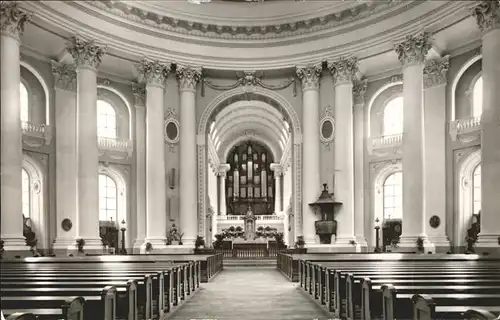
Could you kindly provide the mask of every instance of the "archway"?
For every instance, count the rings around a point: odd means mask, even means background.
[[[291,193],[293,194],[293,207],[289,214],[295,218],[293,225],[295,229],[290,231],[296,235],[302,234],[301,194],[302,196],[301,175],[302,139],[300,121],[296,112],[290,102],[281,95],[271,90],[252,86],[246,86],[226,91],[213,99],[205,109],[198,124],[197,139],[198,174],[198,233],[206,235],[206,228],[208,209],[208,163],[209,157],[216,153],[218,158],[222,158],[234,145],[238,141],[245,140],[245,136],[253,136],[252,139],[258,140],[271,148],[276,155],[275,162],[279,162],[285,170],[288,163],[292,163]],[[244,115],[251,116],[243,121],[239,118],[239,127],[234,120]],[[219,141],[215,136],[214,131],[219,127]],[[283,145],[282,138],[287,138],[287,145]],[[281,125],[276,125],[276,119],[280,119]]]

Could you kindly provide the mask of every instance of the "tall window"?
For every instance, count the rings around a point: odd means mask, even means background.
[[[20,109],[21,121],[25,122],[29,121],[29,104],[28,93],[26,87],[21,81],[20,86]]]
[[[477,117],[481,116],[482,111],[483,95],[483,79],[481,75],[476,81],[474,84],[473,89],[473,100],[472,115],[473,117]]]
[[[384,109],[383,120],[383,135],[385,136],[397,134],[401,134],[403,131],[403,97],[397,97],[390,100],[386,105]]]
[[[30,186],[30,177],[26,170],[22,167],[22,212],[25,218],[30,218],[31,216],[31,211]]]
[[[116,222],[117,216],[117,187],[115,181],[108,176],[100,173],[99,178],[99,219],[102,221],[108,221],[112,220]]]
[[[385,181],[383,186],[384,212],[384,219],[402,219],[402,172],[395,172],[387,177]]]
[[[474,214],[478,214],[481,209],[481,165],[479,164],[475,169],[473,172],[473,212]]]
[[[98,136],[103,137],[116,138],[116,112],[114,108],[107,102],[102,100],[98,100],[97,103],[98,128]]]

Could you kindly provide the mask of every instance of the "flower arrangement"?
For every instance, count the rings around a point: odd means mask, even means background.
[[[201,247],[204,247],[205,245],[205,241],[202,236],[198,235],[195,241],[195,249],[197,249]]]
[[[418,252],[423,253],[425,249],[424,248],[424,239],[422,237],[418,237],[416,241],[417,248]]]
[[[283,232],[276,232],[274,235],[274,237],[276,241],[277,246],[279,249],[287,247],[284,241],[284,236]]]
[[[145,252],[148,253],[151,251],[152,251],[153,248],[151,243],[149,242],[147,242],[145,246]]]
[[[219,234],[215,234],[214,236],[216,240],[213,243],[214,248],[217,249],[221,249],[222,247],[223,242],[226,237],[226,235],[225,233],[221,233]]]
[[[85,240],[82,238],[80,238],[76,240],[76,246],[79,253],[83,253],[84,252]]]
[[[302,236],[298,236],[295,244],[295,248],[303,248],[305,244],[304,237]]]

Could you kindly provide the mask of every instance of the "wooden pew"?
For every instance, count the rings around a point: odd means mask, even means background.
[[[483,309],[468,309],[464,314],[464,319],[467,320],[496,320],[500,319],[500,315],[496,316],[495,314]]]
[[[470,308],[476,308],[462,305],[446,306],[438,306],[439,302],[436,302],[436,296],[432,297],[431,295],[417,294],[412,297],[413,305],[413,319],[418,320],[454,319],[466,319],[471,316],[479,318],[476,319],[482,319],[481,317],[486,316],[486,319],[493,317],[494,320],[495,314],[500,314],[500,300],[493,301],[491,306],[482,305],[477,308],[481,308],[481,312],[469,311]],[[478,296],[473,301],[474,303],[478,299],[485,299]]]
[[[61,318],[71,320],[94,320],[98,319],[111,320],[116,320],[115,300],[116,302],[116,288],[108,286],[100,291],[88,292],[86,296],[75,298],[68,296],[61,295],[55,296],[40,296],[26,295],[20,296],[18,295],[6,296],[2,293],[1,301],[3,314],[8,315],[20,312],[32,313],[42,319],[59,319]]]
[[[17,313],[12,314],[5,319],[7,320],[36,320],[36,318],[34,314],[30,313],[17,312]]]
[[[40,309],[38,308],[33,310],[36,313],[31,312],[15,312],[7,316],[5,320],[37,320],[52,319],[75,320],[83,320],[84,312],[84,307],[85,299],[82,297],[73,297],[65,300],[63,304],[60,308],[48,309]],[[35,316],[37,312],[39,316]],[[5,311],[10,312],[9,309]]]

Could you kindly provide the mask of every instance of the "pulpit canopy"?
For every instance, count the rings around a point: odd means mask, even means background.
[[[335,207],[340,205],[343,203],[335,201],[333,196],[328,192],[328,188],[326,183],[324,183],[323,186],[323,190],[318,199],[314,202],[309,204],[311,206],[316,209],[315,210],[315,211],[321,213],[323,217],[323,220],[334,220],[325,218],[330,214],[331,214],[333,219],[333,216]]]

